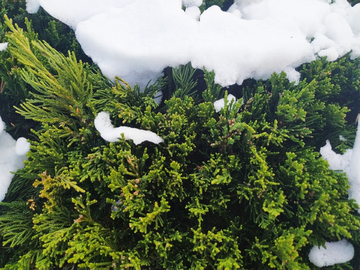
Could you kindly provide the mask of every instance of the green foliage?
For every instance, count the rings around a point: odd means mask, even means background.
[[[5,22],[13,33],[10,37],[11,46],[8,51],[26,68],[20,70],[19,74],[24,81],[32,86],[35,91],[31,92],[32,99],[28,99],[25,103],[21,104],[21,108],[16,110],[26,118],[41,122],[46,122],[51,124],[56,123],[63,125],[67,125],[73,131],[81,127],[76,124],[86,125],[88,120],[84,115],[92,113],[84,111],[93,109],[85,107],[91,97],[94,90],[97,90],[96,84],[100,86],[106,85],[105,79],[99,74],[91,70],[89,66],[77,61],[75,54],[69,52],[68,57],[66,57],[54,49],[48,43],[34,40],[30,43],[28,39],[22,33],[22,29],[18,27],[13,26],[10,19]],[[75,120],[69,121],[69,117],[64,117],[64,115],[70,115]],[[50,61],[44,61],[46,57]]]
[[[215,5],[220,6],[218,7],[223,8],[224,4],[228,2],[230,2],[230,5],[232,1],[224,0],[204,0],[202,5],[200,7],[201,12],[202,12],[207,9],[207,8],[212,6]]]
[[[82,51],[80,46],[77,41],[73,32],[68,26],[54,19],[41,8],[36,14],[29,14],[25,9],[26,0],[13,1],[11,0],[0,0],[0,42],[7,42],[5,35],[9,29],[5,23],[5,15],[11,19],[22,28],[27,29],[24,34],[31,40],[44,40],[58,51],[67,54],[68,49],[72,51],[83,61],[91,63],[91,59],[86,56]],[[21,136],[25,136],[29,133],[30,129],[39,127],[35,121],[30,120],[26,120],[20,115],[15,112],[14,106],[18,106],[28,98],[30,98],[30,94],[33,90],[31,85],[25,83],[18,71],[22,64],[18,62],[16,58],[12,57],[8,51],[2,51],[0,54],[0,114],[3,120],[7,124],[8,130],[13,137],[17,138]]]
[[[328,163],[319,157],[318,151],[328,138],[341,151],[352,144],[354,130],[352,114],[358,104],[359,74],[359,61],[351,61],[348,57],[329,63],[322,59],[301,67],[302,79],[298,85],[289,82],[283,73],[274,75],[267,81],[255,81],[242,88],[242,99],[230,102],[225,91],[225,106],[219,113],[215,112],[213,103],[224,90],[214,83],[214,72],[203,71],[207,89],[202,93],[195,93],[194,70],[188,65],[172,70],[168,80],[160,80],[141,91],[116,77],[113,84],[88,65],[77,59],[74,53],[62,54],[45,42],[39,41],[30,28],[25,32],[6,18],[6,23],[11,32],[6,35],[9,45],[8,51],[19,66],[15,74],[32,89],[16,111],[24,117],[38,122],[40,127],[32,131],[31,149],[24,169],[18,171],[4,202],[0,204],[1,266],[5,269],[141,269],[146,267],[156,269],[314,269],[307,256],[311,247],[344,238],[348,239],[358,247],[360,222],[356,203],[347,197],[348,181],[344,174],[336,173],[328,169]],[[155,132],[165,141],[157,145],[148,142],[138,145],[121,137],[116,143],[108,143],[101,138],[93,123],[95,116],[102,111],[109,112],[114,126],[125,125]],[[159,90],[174,89],[160,106],[152,99]],[[342,134],[348,141],[335,140]],[[344,99],[343,95],[354,96],[352,100]],[[356,257],[351,263],[358,264]]]

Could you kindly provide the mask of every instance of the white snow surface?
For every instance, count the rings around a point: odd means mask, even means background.
[[[215,71],[215,81],[225,87],[236,83],[241,84],[246,78],[268,79],[273,72],[286,71],[291,81],[299,81],[299,74],[294,70],[297,66],[315,59],[319,56],[327,56],[329,61],[333,61],[350,51],[353,58],[360,57],[360,3],[353,7],[345,0],[337,0],[332,4],[325,0],[236,0],[227,13],[216,6],[210,7],[201,14],[199,20],[197,16],[200,0],[29,0],[29,2],[38,2],[48,13],[72,27],[85,53],[89,55],[107,77],[113,79],[115,75],[121,77],[131,85],[139,84],[142,89],[150,80],[154,81],[161,75],[164,68],[168,66],[174,67],[191,62],[193,67]],[[187,6],[187,11],[182,11],[182,5]]]
[[[325,146],[320,149],[320,153],[325,160],[327,160],[332,170],[340,170],[346,173],[349,180],[350,188],[348,191],[349,199],[355,199],[360,206],[360,122],[359,122],[353,149],[348,149],[343,155],[337,154],[332,150],[331,145],[329,141],[327,141]],[[360,208],[357,212],[360,213]]]
[[[351,199],[355,199],[358,204],[360,205],[360,122],[358,122],[358,127],[354,144],[353,151],[350,161],[350,165],[349,170],[347,173],[351,187],[349,190],[349,198]],[[360,209],[359,208],[358,213],[360,213]]]
[[[38,0],[26,0],[26,9],[28,13],[32,14],[37,13],[38,9],[40,8],[40,4]]]
[[[329,165],[329,168],[333,170],[340,170],[346,173],[349,173],[350,169],[350,161],[352,157],[353,151],[353,149],[347,149],[345,153],[343,155],[335,153],[332,149],[330,141],[326,140],[326,145],[320,148],[320,153],[324,159],[328,161]]]
[[[16,144],[15,151],[17,155],[22,156],[26,155],[26,154],[30,149],[30,144],[31,143],[27,142],[26,138],[22,137],[21,137],[17,139]]]
[[[191,6],[186,8],[185,13],[197,21],[201,20],[200,19],[200,15],[201,15],[200,9],[196,6]]]
[[[331,266],[335,264],[344,263],[350,261],[354,256],[354,249],[353,245],[344,239],[337,242],[325,242],[326,249],[323,247],[313,247],[309,254],[309,259],[312,263],[318,267]]]
[[[222,108],[223,109],[225,105],[225,99],[223,98],[221,99],[220,99],[214,102],[214,105],[213,103],[216,112],[220,112]],[[232,100],[234,102],[236,102],[236,97],[231,94],[230,93],[227,97],[227,100],[228,104],[231,104]]]
[[[25,153],[25,148],[23,148],[23,139],[21,139],[19,143],[21,150],[21,155],[17,155],[17,143],[5,130],[5,125],[0,116],[0,203],[4,199],[9,186],[13,177],[13,172],[24,167],[23,163],[26,159],[25,155],[27,151]]]
[[[136,145],[140,144],[145,141],[148,141],[157,144],[164,141],[163,139],[153,132],[145,130],[123,126],[117,127],[115,128],[111,123],[110,117],[109,113],[105,112],[100,112],[95,119],[94,123],[96,129],[100,134],[103,139],[109,142],[117,142],[121,138],[123,133],[125,140],[132,140]]]
[[[186,7],[190,7],[194,6],[199,7],[203,2],[203,0],[182,0],[182,5]]]
[[[5,124],[2,120],[0,116],[0,135],[1,135],[5,128]]]
[[[74,29],[76,29],[76,26],[79,22],[84,21],[96,15],[101,13],[105,13],[112,8],[121,8],[125,6],[134,2],[136,0],[30,0],[30,2],[38,2],[42,8],[46,10],[49,14],[59,20],[68,25]],[[104,31],[110,34],[106,29]]]
[[[7,41],[6,43],[0,43],[0,51],[6,50],[6,49],[8,45]]]

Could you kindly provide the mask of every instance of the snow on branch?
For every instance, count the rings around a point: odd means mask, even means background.
[[[7,41],[6,43],[0,43],[0,51],[6,50],[6,49],[8,45]]]
[[[120,126],[115,128],[111,123],[110,117],[109,113],[105,112],[100,112],[95,119],[94,122],[96,130],[100,132],[101,137],[105,140],[109,142],[117,142],[123,133],[125,140],[132,140],[136,145],[140,144],[145,141],[148,141],[157,144],[164,141],[163,139],[153,132],[124,126]]]
[[[354,249],[353,245],[344,239],[337,242],[326,242],[325,244],[326,248],[322,247],[313,247],[309,254],[309,259],[312,263],[318,267],[331,266],[335,264],[344,263],[350,261],[354,256]]]

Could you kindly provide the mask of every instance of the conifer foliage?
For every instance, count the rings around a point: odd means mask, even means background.
[[[31,86],[26,98],[16,109],[17,113],[29,120],[37,122],[31,134],[31,149],[24,169],[17,172],[5,199],[0,205],[0,264],[5,269],[219,269],[315,269],[308,259],[309,250],[314,246],[345,238],[359,248],[359,225],[358,204],[348,198],[348,181],[345,175],[328,170],[328,163],[319,156],[318,151],[328,138],[340,153],[352,145],[355,117],[359,101],[360,71],[359,60],[352,61],[347,57],[331,63],[321,59],[301,67],[302,79],[298,85],[289,82],[284,73],[274,75],[267,81],[247,81],[241,89],[239,101],[229,101],[227,92],[214,83],[214,73],[204,70],[205,91],[197,91],[190,64],[172,71],[173,76],[161,79],[141,92],[137,87],[133,88],[119,78],[113,83],[102,76],[98,70],[78,60],[74,53],[62,54],[44,41],[40,41],[30,27],[25,31],[6,18],[8,51],[19,65],[16,73],[24,84]],[[109,112],[114,125],[125,125],[155,132],[165,140],[159,144],[145,143],[138,145],[123,138],[114,143],[104,141],[94,126],[95,116],[102,111]],[[169,91],[170,86],[174,87],[168,98],[159,105],[153,100],[159,91]],[[225,106],[219,113],[215,112],[213,102],[225,95]],[[357,267],[358,262],[356,258],[340,267]],[[344,136],[348,141],[339,141],[339,135]]]

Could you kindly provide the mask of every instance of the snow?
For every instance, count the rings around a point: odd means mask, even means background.
[[[37,12],[40,7],[40,2],[39,4],[38,0],[26,0],[26,9],[28,13],[32,14],[37,13]]]
[[[353,245],[344,239],[337,242],[325,242],[326,249],[323,247],[313,247],[309,254],[309,259],[312,263],[318,267],[331,266],[335,264],[344,263],[350,261],[354,256],[354,249]]]
[[[360,163],[360,122],[358,122],[358,127],[352,155],[350,161],[350,168],[348,173],[347,173],[351,187],[349,191],[349,198],[351,199],[355,199],[360,206]],[[359,208],[358,213],[360,213],[360,209]]]
[[[190,7],[194,6],[199,7],[203,2],[203,0],[182,0],[182,5],[186,7]]]
[[[56,18],[74,29],[79,22],[84,21],[98,14],[106,12],[112,8],[121,8],[134,2],[136,0],[71,0],[30,0],[30,2],[37,2],[52,16]],[[30,11],[27,9],[28,13]]]
[[[197,21],[201,20],[200,19],[200,10],[199,8],[195,6],[190,6],[192,7],[187,7],[185,11],[185,13]]]
[[[17,139],[16,144],[15,151],[17,155],[22,156],[26,155],[26,154],[30,149],[30,144],[31,143],[27,142],[26,138],[22,137],[21,137]]]
[[[351,25],[352,30],[355,35],[359,36],[360,32],[360,26],[359,22],[360,14],[360,4],[358,4],[353,7],[353,8],[348,11],[347,22],[348,20],[350,27]]]
[[[333,170],[340,170],[346,173],[349,180],[350,188],[348,192],[349,194],[349,199],[355,199],[359,206],[360,206],[360,159],[360,128],[359,121],[354,145],[352,149],[348,149],[343,155],[337,154],[331,149],[331,145],[329,141],[327,141],[325,146],[320,149],[320,153],[325,160],[327,160],[330,166],[329,168]],[[360,208],[357,212],[360,213]]]
[[[347,140],[344,136],[340,135],[339,136],[339,140],[342,141],[347,141]]]
[[[0,135],[1,135],[5,128],[5,124],[2,120],[0,116]]]
[[[320,154],[322,155],[323,159],[327,160],[329,164],[329,168],[333,170],[341,170],[345,172],[349,172],[350,170],[350,161],[352,156],[353,150],[351,149],[346,150],[346,151],[343,155],[335,153],[332,149],[331,144],[327,139],[326,144],[326,145],[320,148]]]
[[[334,41],[335,45],[333,46],[340,55],[344,55],[346,53],[351,50],[352,44],[352,40],[354,36],[351,28],[344,17],[339,14],[335,13],[330,13],[332,14],[327,15],[324,21],[324,25],[326,29],[325,34],[329,39]]]
[[[157,144],[164,141],[163,139],[153,132],[145,130],[123,126],[117,127],[115,129],[111,122],[109,113],[105,112],[100,112],[95,119],[94,123],[96,129],[100,134],[103,139],[109,142],[117,142],[121,138],[123,133],[125,140],[133,140],[134,144],[138,145],[145,141],[148,141]]]
[[[90,56],[106,76],[113,80],[115,75],[121,77],[131,85],[139,84],[142,89],[150,80],[155,81],[162,73],[164,68],[168,66],[174,67],[191,62],[194,68],[204,68],[215,71],[215,82],[227,87],[235,83],[241,84],[246,78],[268,79],[273,72],[287,71],[289,80],[298,82],[299,75],[295,68],[320,56],[327,56],[329,61],[333,61],[351,51],[352,58],[360,57],[360,3],[353,7],[345,0],[336,0],[332,4],[325,0],[236,0],[227,12],[216,6],[210,7],[200,15],[198,7],[203,2],[198,0],[36,0],[28,0],[28,3],[38,3],[48,12],[74,29],[77,38],[86,54]],[[182,10],[182,6],[186,6],[186,11]]]
[[[5,130],[5,125],[0,116],[0,203],[5,197],[5,195],[13,177],[13,172],[24,167],[23,163],[27,157],[25,155],[29,148],[30,144],[26,142],[26,146],[25,148],[24,138],[22,139],[17,143]]]
[[[225,104],[225,99],[223,98],[221,99],[220,99],[214,102],[215,111],[218,112],[219,112],[224,108]],[[232,100],[234,102],[236,102],[236,97],[231,94],[230,93],[227,97],[227,103],[230,104],[231,104]]]
[[[358,122],[358,126],[354,145],[353,149],[349,149],[342,155],[336,153],[332,150],[330,141],[326,141],[326,145],[320,149],[320,153],[324,159],[328,161],[330,170],[331,169],[345,172],[349,180],[350,188],[348,191],[349,199],[353,199],[360,205],[360,153],[360,122]],[[341,242],[326,243],[327,250],[320,248],[313,247],[309,255],[310,261],[319,267],[333,265],[333,264],[346,262],[352,259],[354,255],[354,247],[345,240],[339,241]],[[340,139],[345,140],[341,135]],[[360,209],[358,209],[358,213],[360,213]]]
[[[6,43],[0,43],[0,51],[6,50],[6,49],[8,45],[7,41]]]

